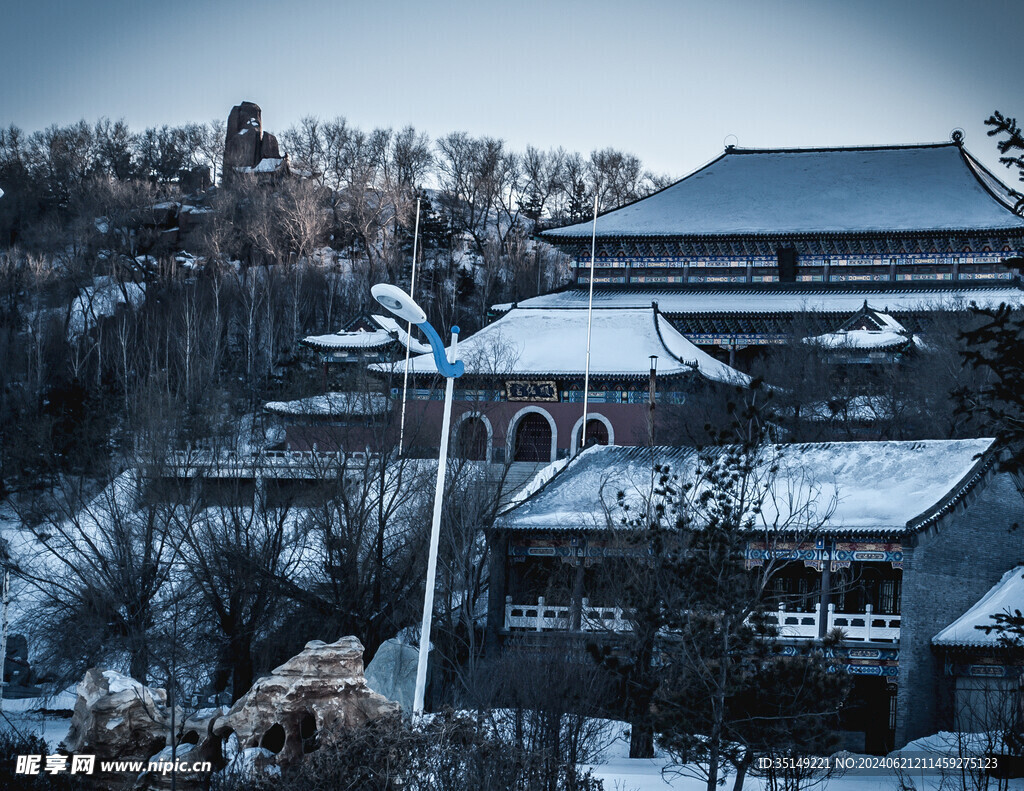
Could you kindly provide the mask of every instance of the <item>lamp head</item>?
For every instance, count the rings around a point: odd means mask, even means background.
[[[389,284],[378,283],[371,288],[371,294],[382,306],[398,317],[412,323],[418,325],[426,321],[426,314],[414,300],[405,292],[396,286]]]

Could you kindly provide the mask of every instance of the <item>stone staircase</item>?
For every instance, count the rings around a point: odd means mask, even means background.
[[[505,483],[503,491],[503,500],[507,502],[524,486],[532,480],[538,471],[548,465],[544,462],[513,462],[509,466],[505,479]]]

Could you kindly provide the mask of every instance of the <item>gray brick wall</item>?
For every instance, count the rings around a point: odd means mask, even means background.
[[[896,746],[951,726],[949,702],[952,679],[944,678],[943,669],[929,642],[935,634],[966,611],[1013,566],[1024,561],[1024,527],[1011,533],[1010,526],[1017,521],[1024,526],[1024,500],[1007,474],[990,474],[953,513],[942,518],[937,526],[918,534],[916,547],[905,541],[901,612],[902,616],[896,728]]]

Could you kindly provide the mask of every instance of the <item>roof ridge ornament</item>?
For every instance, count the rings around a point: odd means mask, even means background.
[[[952,129],[950,134],[950,138],[953,143],[960,147],[964,145],[965,133],[963,129],[959,127]]]

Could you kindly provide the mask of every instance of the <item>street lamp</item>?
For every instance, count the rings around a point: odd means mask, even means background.
[[[410,296],[397,287],[389,284],[375,284],[370,292],[378,302],[396,316],[419,327],[429,340],[437,369],[446,379],[446,384],[441,435],[430,538],[427,575],[421,628],[413,714],[423,714],[425,687],[432,618],[432,609],[435,587],[441,511],[445,481],[454,379],[464,374],[464,362],[456,360],[459,326],[451,327],[451,360],[449,360],[443,343],[439,335],[427,321],[425,312]]]

